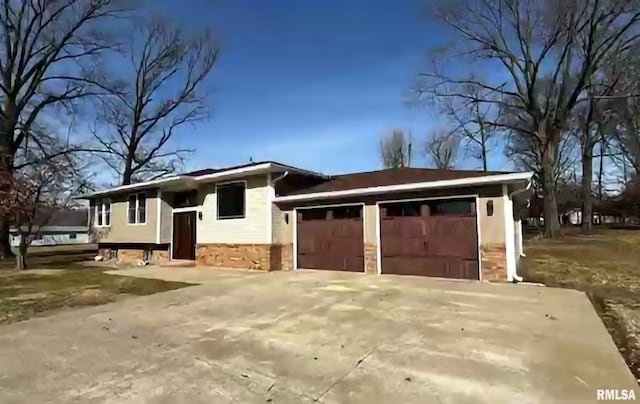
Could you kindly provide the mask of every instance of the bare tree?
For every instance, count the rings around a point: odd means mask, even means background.
[[[386,168],[411,167],[412,152],[412,141],[411,136],[406,134],[400,130],[396,129],[381,138],[379,151],[382,164]]]
[[[567,122],[581,95],[588,89],[595,72],[599,70],[613,51],[627,53],[638,37],[637,32],[640,19],[640,9],[636,1],[596,0],[574,1],[495,0],[477,1],[448,0],[438,13],[439,18],[453,33],[457,42],[439,54],[441,63],[448,56],[455,56],[457,65],[465,64],[477,70],[475,75],[454,75],[455,69],[445,69],[436,63],[431,71],[423,74],[427,82],[421,86],[421,91],[428,91],[437,96],[461,98],[473,102],[496,105],[502,112],[490,124],[531,138],[530,144],[536,144],[542,158],[541,164],[546,236],[553,237],[559,234],[558,212],[555,191],[555,167],[558,163],[558,152]],[[479,97],[462,90],[469,85],[476,86],[493,94],[492,98]],[[477,73],[492,72],[484,77]]]
[[[640,54],[640,46],[637,46],[632,54],[626,57],[621,57],[616,59],[617,66],[614,66],[610,69],[621,73],[613,85],[611,93],[597,99],[598,104],[605,104],[608,115],[606,128],[614,142],[613,146],[615,150],[614,154],[619,155],[626,168],[627,162],[633,169],[636,175],[640,177]],[[608,71],[608,77],[615,75]]]
[[[505,153],[508,158],[511,159],[517,169],[527,171],[533,172],[533,184],[537,194],[543,195],[543,176],[542,163],[543,159],[542,152],[537,142],[531,142],[534,140],[530,136],[524,135],[517,132],[512,132],[507,135],[505,149]],[[575,180],[574,170],[580,156],[576,153],[577,149],[576,138],[569,136],[562,136],[558,149],[557,162],[554,167],[553,176],[553,188],[555,193],[561,184],[569,183]]]
[[[498,112],[496,106],[490,103],[481,103],[453,97],[442,98],[439,100],[441,108],[455,127],[455,131],[459,134],[465,147],[465,151],[474,158],[480,160],[484,171],[488,171],[488,154],[490,150],[491,143],[498,134],[498,128],[490,123],[495,120],[495,116]],[[473,99],[487,99],[491,97],[488,91],[484,90],[478,86],[468,85],[465,89]]]
[[[454,169],[460,147],[460,137],[451,131],[439,130],[441,131],[434,131],[431,136],[427,141],[425,145],[425,151],[428,158],[437,169]]]
[[[15,230],[19,240],[18,254],[16,256],[16,269],[27,269],[26,253],[32,238],[57,210],[70,206],[73,202],[72,198],[84,189],[86,185],[85,178],[83,171],[86,167],[78,155],[70,153],[61,153],[52,158],[40,151],[40,145],[29,148],[29,137],[16,157],[18,161],[28,159],[30,164],[10,174],[6,171],[0,175],[0,212]],[[62,149],[65,145],[60,145],[56,148],[49,144],[46,150],[52,153],[56,153],[55,149]],[[41,135],[38,139],[46,139],[46,135]]]
[[[5,177],[4,186],[12,186],[11,178],[17,168],[15,162],[16,154],[26,141],[28,134],[32,134],[31,140],[35,147],[40,147],[37,131],[31,130],[40,118],[52,109],[76,105],[79,100],[104,92],[95,62],[100,55],[114,45],[113,39],[109,34],[109,22],[122,14],[123,10],[116,1],[98,0],[72,0],[50,1],[5,0],[0,7],[0,127],[0,174]],[[10,254],[8,222],[0,216],[0,257]],[[48,150],[43,146],[40,150],[46,154]],[[10,192],[13,190],[4,188],[2,192]],[[23,161],[22,166],[32,163]],[[56,152],[64,154],[69,150]]]
[[[204,87],[220,53],[216,42],[209,30],[194,36],[187,35],[180,29],[172,27],[169,21],[156,18],[147,25],[143,25],[131,38],[129,53],[130,60],[125,66],[131,68],[131,73],[122,79],[129,86],[125,91],[114,95],[105,101],[104,111],[101,115],[94,136],[100,148],[107,152],[98,155],[119,176],[122,185],[138,181],[158,178],[176,170],[189,150],[176,148],[169,143],[183,125],[205,119],[209,116],[208,91]]]

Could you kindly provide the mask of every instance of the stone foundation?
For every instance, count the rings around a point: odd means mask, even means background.
[[[285,271],[289,271],[293,270],[293,244],[285,244],[280,246],[280,266],[276,268],[272,267],[272,270],[277,269]]]
[[[145,258],[145,251],[151,251],[150,264],[159,264],[170,261],[170,255],[169,250],[163,250],[139,248],[127,248],[107,247],[99,248],[98,254],[104,257],[104,261],[120,264],[132,264],[137,265]]]
[[[499,281],[506,282],[507,279],[506,249],[504,245],[494,245],[486,246],[482,245],[482,279],[486,281]]]
[[[277,246],[266,244],[198,244],[196,248],[196,261],[198,265],[213,266],[219,267],[270,270],[273,266],[276,270],[280,265],[281,259],[277,257],[281,255],[281,246]]]
[[[168,250],[154,250],[152,253],[151,262],[155,264],[163,264],[171,261],[170,254]]]
[[[364,248],[364,257],[365,273],[370,274],[377,274],[378,270],[377,265],[377,245],[370,243],[365,243]]]
[[[143,259],[143,255],[144,251],[141,249],[119,249],[117,253],[118,263],[136,263]]]

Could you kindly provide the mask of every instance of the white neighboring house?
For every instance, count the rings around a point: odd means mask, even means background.
[[[76,209],[61,209],[52,213],[42,214],[41,226],[35,226],[31,235],[32,240],[30,244],[31,246],[75,244],[86,244],[90,242],[89,225],[89,212],[87,208],[80,208]],[[10,242],[13,247],[19,247],[21,237],[16,228],[10,228]],[[36,219],[36,223],[40,220]]]

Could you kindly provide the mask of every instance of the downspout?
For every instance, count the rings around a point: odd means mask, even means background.
[[[526,192],[530,190],[532,186],[532,181],[531,177],[528,181],[527,185],[525,188],[517,190],[509,194],[508,198],[512,201],[513,201],[513,197],[519,194]],[[512,277],[514,281],[514,283],[518,282],[522,282],[524,279],[520,276],[517,273],[517,264],[513,269]],[[522,229],[520,229],[520,233],[522,233]],[[513,215],[513,212],[510,213]],[[522,254],[522,252],[519,253]]]

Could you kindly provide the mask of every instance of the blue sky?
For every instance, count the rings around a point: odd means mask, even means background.
[[[428,21],[428,2],[416,0],[391,1],[337,0],[311,1],[295,0],[192,0],[185,2],[164,0],[150,3],[185,27],[212,27],[219,35],[224,50],[208,85],[212,88],[211,103],[213,114],[211,120],[184,129],[175,143],[198,150],[188,164],[187,169],[242,164],[252,160],[276,160],[329,173],[379,169],[378,144],[380,135],[395,128],[410,132],[419,143],[438,124],[438,115],[432,111],[406,105],[408,88],[419,71],[429,64],[428,50],[444,35]],[[496,151],[491,168],[505,168],[504,158]],[[480,163],[467,159],[459,167],[478,168]]]

